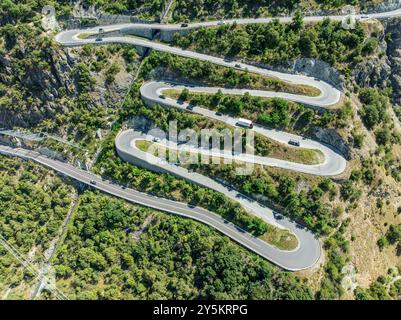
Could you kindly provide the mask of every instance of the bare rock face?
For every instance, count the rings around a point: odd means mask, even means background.
[[[280,65],[274,65],[258,64],[258,66],[266,68],[272,70],[286,73],[301,74],[309,76],[326,82],[341,90],[344,85],[344,78],[342,74],[334,68],[327,63],[323,61],[307,58],[301,58],[299,59],[282,62],[284,63]]]
[[[311,76],[329,83],[338,88],[342,89],[344,80],[342,75],[338,71],[332,67],[327,63],[323,61],[311,59],[303,58],[304,59],[299,59],[294,62],[292,68],[293,72],[298,73],[305,74]]]
[[[377,56],[371,57],[360,63],[355,66],[352,72],[352,76],[357,84],[362,87],[372,87],[385,88],[392,87],[393,102],[397,105],[401,105],[401,19],[397,18],[384,21],[384,31],[378,36],[380,43],[380,50],[382,53]]]
[[[349,148],[346,143],[342,138],[336,131],[335,129],[329,129],[317,127],[314,129],[314,133],[318,140],[323,143],[330,146],[336,151],[342,154],[347,160],[351,160],[351,153]]]
[[[23,68],[25,72],[18,72],[21,62],[31,60],[27,58],[29,54],[27,50],[22,43],[18,56],[0,56],[0,83],[12,89],[4,93],[5,99],[0,109],[0,126],[5,127],[10,127],[17,126],[26,127],[35,124],[56,112],[62,112],[63,108],[56,100],[69,92],[69,85],[71,81],[73,66],[73,62],[69,59],[68,54],[60,49],[49,48],[45,49],[45,59],[46,63],[37,63],[32,60],[31,64],[25,63]],[[19,100],[16,100],[16,91],[20,96]]]
[[[385,12],[394,10],[399,9],[400,3],[400,1],[398,0],[384,0],[377,4],[373,3],[368,5],[365,11],[365,12],[370,13]]]
[[[65,49],[51,43],[37,44],[38,49],[29,45],[26,39],[19,41],[11,53],[0,55],[0,95],[4,98],[0,100],[0,127],[8,128],[19,127],[32,127],[46,119],[52,118],[57,114],[64,114],[71,109],[79,91],[76,70],[76,66],[80,63],[86,63],[85,58],[80,55],[80,49]],[[97,80],[91,93],[91,100],[94,105],[112,106],[122,99],[133,78],[123,67],[112,83],[106,83],[104,72],[91,72],[91,76]],[[40,58],[35,57],[35,51],[40,52]],[[125,66],[125,62],[121,59],[120,64]],[[2,88],[9,88],[9,90],[2,90]]]
[[[390,62],[386,56],[381,57],[383,58],[375,57],[374,59],[370,59],[362,63],[357,65],[352,74],[356,82],[362,87],[379,87],[383,88],[386,87],[391,86],[392,69],[390,65]]]
[[[387,55],[390,63],[391,69],[391,82],[393,90],[393,99],[396,104],[401,105],[401,19],[393,19],[387,22],[386,28],[386,32],[388,35],[389,41],[388,39]]]
[[[362,87],[376,87],[383,88],[391,86],[392,79],[391,81],[392,72],[391,63],[389,59],[385,53],[387,52],[388,48],[387,42],[385,40],[385,30],[381,28],[377,35],[379,40],[379,45],[378,52],[374,55],[364,60],[356,65],[352,70],[351,74],[357,84]]]

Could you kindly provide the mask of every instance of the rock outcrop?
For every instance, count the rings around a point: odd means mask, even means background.
[[[41,50],[43,62],[37,64],[33,53],[35,49],[21,41],[12,52],[0,57],[0,93],[2,97],[0,101],[0,127],[8,128],[19,127],[32,127],[44,120],[52,118],[57,114],[64,114],[71,109],[79,91],[79,82],[77,78],[76,68],[79,63],[86,64],[85,57],[79,48],[69,49],[64,49],[52,43],[49,47]],[[112,83],[107,83],[103,69],[99,72],[91,71],[91,75],[96,81],[91,92],[91,100],[94,105],[107,106],[112,106],[122,99],[132,80],[132,76],[128,72],[123,67]],[[118,65],[126,65],[122,58]],[[2,86],[10,90],[2,90]]]
[[[384,24],[384,29],[377,35],[380,42],[380,49],[378,54],[356,65],[352,72],[352,76],[357,84],[362,87],[377,87],[383,89],[388,88],[392,88],[392,94],[394,105],[401,105],[401,19],[396,18],[385,21]]]
[[[351,152],[347,144],[337,132],[335,129],[331,129],[316,127],[314,130],[314,134],[319,141],[325,144],[330,146],[336,151],[342,154],[347,160],[351,160]]]
[[[4,99],[1,103],[0,114],[0,126],[10,128],[14,126],[26,127],[37,123],[46,117],[48,117],[56,112],[63,112],[63,106],[56,102],[63,94],[69,93],[69,87],[72,80],[72,76],[73,62],[69,58],[67,53],[61,50],[47,50],[46,55],[47,64],[31,63],[25,63],[23,72],[18,71],[21,66],[21,61],[28,58],[28,49],[22,47],[18,53],[21,56],[16,59],[15,57],[5,56],[0,57],[0,84],[12,89],[3,94]],[[18,113],[14,108],[18,103]]]
[[[397,105],[401,105],[401,19],[393,19],[388,21],[386,25],[386,31],[388,40],[387,55],[391,69],[391,76],[390,78],[393,91],[393,97],[394,101]]]

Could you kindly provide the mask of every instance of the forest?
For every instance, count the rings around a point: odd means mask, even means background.
[[[245,96],[234,97],[221,94],[201,96],[181,91],[181,99],[232,115],[248,117],[266,126],[311,136],[315,128],[334,129],[351,150],[352,164],[346,177],[324,179],[271,168],[258,168],[251,177],[233,176],[234,167],[193,167],[198,171],[224,180],[237,189],[304,225],[321,237],[325,252],[324,265],[306,281],[301,276],[285,272],[202,224],[127,203],[86,188],[78,188],[69,181],[31,163],[0,157],[0,234],[36,263],[42,263],[73,203],[72,195],[79,194],[79,200],[52,264],[56,268],[57,285],[72,299],[334,299],[354,297],[358,299],[399,299],[401,294],[400,269],[390,268],[379,277],[369,267],[382,270],[389,257],[399,254],[401,239],[399,196],[399,190],[392,184],[401,181],[401,170],[398,145],[401,140],[394,127],[391,105],[391,90],[384,88],[361,88],[352,77],[352,70],[366,62],[376,66],[388,58],[382,44],[395,40],[373,26],[369,31],[361,23],[352,31],[342,29],[338,23],[326,20],[313,25],[305,24],[299,10],[290,24],[281,24],[276,21],[266,24],[241,26],[224,24],[216,28],[200,29],[174,39],[174,45],[198,51],[259,64],[277,64],[302,57],[326,61],[345,77],[344,101],[337,110],[321,113],[300,105],[279,99],[265,100]],[[124,46],[86,46],[67,55],[41,28],[39,12],[44,4],[55,3],[59,16],[69,16],[72,8],[68,1],[6,0],[0,2],[0,115],[5,122],[11,119],[30,128],[61,134],[81,144],[92,153],[101,150],[93,171],[120,184],[156,195],[208,208],[257,236],[265,235],[269,228],[263,221],[249,215],[236,203],[216,193],[167,175],[156,174],[122,161],[115,152],[114,140],[117,133],[139,118],[163,128],[170,119],[178,119],[181,126],[195,128],[211,127],[217,124],[185,113],[156,106],[152,108],[145,107],[139,95],[139,89],[144,81],[164,76],[187,80],[191,83],[240,88],[250,88],[317,95],[311,88],[290,85],[272,78],[263,78],[249,72],[225,68],[194,60],[153,52],[142,61],[135,49]],[[284,14],[301,8],[296,1],[259,1],[260,7],[247,0],[190,1],[176,0],[171,19],[180,22],[228,17]],[[9,291],[9,298],[26,298],[35,278],[4,250],[0,248],[0,297]],[[96,4],[109,13],[124,13],[134,10],[148,18],[157,19],[166,2],[161,0],[147,1],[117,1],[87,0],[85,4]],[[95,98],[100,83],[106,91],[112,91],[120,73],[134,74],[140,64],[140,72],[126,99],[112,100],[107,94],[101,104]],[[370,281],[362,287],[346,289],[343,284],[349,266],[355,266],[355,273]],[[313,9],[336,8],[346,4],[358,5],[363,1],[321,0]],[[55,68],[66,68],[65,61],[75,60],[68,72],[69,86],[59,82],[63,77],[52,77]],[[266,141],[258,141],[256,152],[273,155],[275,146]],[[103,138],[96,138],[99,128],[104,134]],[[396,108],[395,115],[401,118],[401,112]]]
[[[298,13],[291,23],[283,24],[276,20],[266,24],[248,24],[244,26],[233,24],[226,24],[213,28],[199,28],[183,36],[176,33],[173,43],[178,46],[206,53],[227,57],[236,57],[270,65],[281,64],[286,61],[301,57],[307,57],[322,60],[338,68],[343,69],[342,63],[356,63],[362,61],[363,57],[374,53],[378,45],[378,40],[373,37],[367,40],[366,33],[359,22],[354,30],[346,30],[341,27],[341,23],[327,19],[312,25],[304,24],[302,14]]]
[[[219,19],[225,19],[241,17],[257,17],[274,16],[282,14],[288,14],[292,13],[296,10],[306,10],[335,9],[347,5],[351,5],[363,8],[367,5],[375,2],[370,0],[366,1],[350,0],[318,0],[313,2],[304,0],[280,0],[282,1],[268,0],[255,1],[249,0],[197,0],[189,2],[185,0],[177,0],[172,13],[172,20],[177,21],[206,20]]]
[[[263,259],[249,252],[205,225],[186,219],[157,212],[129,204],[92,191],[86,191],[81,197],[79,206],[69,227],[67,236],[54,261],[59,287],[72,298],[77,299],[257,299],[312,299],[312,293],[305,283],[288,273],[281,271]]]
[[[71,206],[73,193],[73,188],[48,171],[34,164],[11,158],[0,156],[0,239],[4,239],[15,248],[28,260],[32,261],[37,265],[47,261],[45,254],[52,245],[52,241],[56,238]],[[11,299],[28,299],[30,295],[30,288],[36,284],[36,276],[26,269],[0,244],[0,296],[4,297],[7,292],[7,297]]]

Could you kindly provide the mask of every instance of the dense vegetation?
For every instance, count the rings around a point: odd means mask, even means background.
[[[58,283],[71,297],[82,299],[228,298],[235,299],[309,299],[313,295],[306,285],[293,276],[279,270],[205,226],[195,222],[137,207],[88,190],[82,197],[76,216],[71,222],[66,240],[59,250],[56,260]],[[144,108],[137,94],[142,78],[137,82],[119,114],[108,106],[117,106],[109,99],[106,108],[95,101],[98,75],[104,78],[107,90],[111,88],[123,66],[130,72],[135,71],[138,58],[135,50],[118,46],[100,47],[87,47],[75,52],[69,85],[60,84],[51,75],[58,62],[64,63],[65,58],[61,51],[41,29],[37,13],[43,5],[53,1],[28,0],[18,1],[5,0],[0,3],[0,114],[3,121],[24,119],[29,127],[40,122],[39,130],[49,131],[90,146],[98,129],[107,129],[114,123],[95,170],[117,181],[151,193],[204,206],[233,221],[257,235],[266,231],[266,225],[259,219],[253,219],[235,203],[212,191],[203,189],[168,175],[158,175],[124,162],[116,156],[113,141],[116,133],[131,116],[144,117],[163,128],[169,119],[178,119],[183,127],[208,127],[216,124],[172,110]],[[313,178],[278,170],[258,170],[250,177],[233,176],[234,167],[221,168],[215,167],[193,168],[215,177],[223,178],[239,190],[266,203],[302,223],[324,237],[326,261],[319,280],[318,299],[336,299],[345,295],[341,282],[344,275],[343,268],[350,263],[347,229],[350,219],[344,219],[344,210],[352,220],[360,211],[357,205],[377,198],[376,207],[384,204],[371,186],[382,166],[388,174],[401,181],[401,166],[393,147],[401,141],[393,129],[388,100],[390,92],[354,86],[361,102],[360,116],[379,146],[372,160],[352,162],[359,168],[353,170],[349,179],[340,183],[329,179]],[[229,26],[197,30],[184,37],[175,37],[175,44],[213,54],[265,63],[276,63],[299,57],[309,57],[325,60],[349,76],[351,67],[378,52],[379,34],[369,38],[360,25],[353,31],[342,30],[338,23],[325,21],[312,26],[305,26],[299,13],[291,24],[281,25],[275,21],[267,25]],[[0,232],[24,253],[33,253],[35,259],[40,260],[54,237],[70,203],[69,188],[53,177],[45,178],[44,170],[7,159],[0,163],[0,205],[5,213],[0,219]],[[252,118],[268,126],[306,133],[314,126],[347,129],[354,126],[353,107],[348,102],[339,112],[327,112],[322,115],[298,105],[277,99],[267,101],[253,98],[220,96],[200,97],[188,94],[187,99],[223,112]],[[290,86],[278,81],[189,59],[153,52],[142,66],[141,77],[147,79],[161,74],[208,84],[314,94],[309,88]],[[255,1],[196,1],[192,2],[177,0],[172,19],[180,20],[272,14],[294,10],[299,1],[263,1],[255,6]],[[22,270],[16,261],[0,248],[0,290],[13,289],[10,297],[25,290],[23,283],[32,284],[33,277]],[[165,1],[114,1],[88,0],[85,4],[95,4],[111,13],[122,13],[138,8],[138,15],[158,16]],[[381,277],[367,289],[358,288],[354,295],[359,299],[387,299],[400,297],[401,284],[398,273]],[[382,248],[391,244],[399,251],[401,235],[400,224],[392,224],[378,243]],[[358,148],[364,148],[364,135],[359,128],[354,128],[349,143]],[[336,7],[357,1],[323,0],[318,2],[324,7]],[[69,14],[71,7],[68,1],[57,1],[58,15]],[[258,151],[270,153],[271,145],[259,144]],[[48,120],[42,121],[34,110],[41,110]],[[380,178],[376,184],[387,186]],[[48,88],[56,88],[58,95]]]
[[[346,30],[341,27],[341,23],[332,21],[328,19],[311,26],[304,25],[302,17],[298,15],[290,24],[282,24],[276,21],[266,24],[249,24],[244,26],[233,24],[222,25],[216,28],[203,28],[197,29],[184,36],[176,34],[173,43],[184,48],[191,48],[201,52],[222,56],[244,58],[267,64],[281,64],[286,61],[300,57],[306,57],[319,59],[341,68],[341,63],[360,62],[366,56],[375,52],[378,42],[374,37],[368,40],[360,23],[354,30]]]
[[[184,78],[188,81],[199,82],[206,84],[212,84],[216,86],[239,88],[248,88],[270,90],[292,93],[301,93],[307,95],[318,95],[321,93],[314,88],[307,86],[303,86],[290,84],[275,78],[270,78],[246,71],[241,71],[226,67],[219,66],[210,62],[193,59],[174,56],[170,54],[161,52],[152,52],[145,60],[141,68],[141,77],[148,79],[151,77],[158,77],[162,74],[164,78],[168,77],[179,78]]]
[[[94,89],[103,81],[106,88],[113,92],[113,84],[117,75],[122,69],[121,64],[127,63],[126,71],[133,72],[137,66],[138,56],[135,50],[130,48],[116,45],[118,46],[98,47],[85,46],[80,53],[82,60],[74,66],[72,73],[77,84],[77,91],[78,95],[67,105],[71,108],[58,114],[51,120],[47,119],[41,122],[38,126],[38,130],[61,135],[69,139],[85,146],[89,149],[96,139],[96,132],[99,130],[107,130],[110,123],[114,121],[117,112],[115,104],[117,102],[116,97],[109,94],[105,94],[103,102],[98,96],[100,93]]]
[[[25,259],[29,259],[35,264],[45,261],[43,254],[48,249],[52,241],[57,235],[60,227],[68,212],[71,202],[72,189],[42,168],[31,163],[0,156],[0,235],[19,251]],[[29,286],[34,284],[35,277],[19,264],[20,263],[0,244],[0,294],[1,298],[11,288],[10,298],[27,298]]]
[[[336,111],[332,110],[328,110],[322,113],[297,103],[294,103],[280,98],[266,99],[258,97],[253,97],[247,93],[242,96],[237,96],[224,94],[220,91],[213,95],[192,93],[187,89],[179,93],[174,91],[166,92],[166,94],[191,104],[211,109],[235,117],[244,117],[267,127],[281,129],[288,131],[294,131],[305,134],[312,134],[314,127],[341,126],[342,122],[349,119],[351,115],[349,111],[350,103],[345,104],[342,108]]]
[[[33,19],[42,9],[44,5],[51,5],[55,7],[57,16],[67,18],[72,12],[73,4],[70,0],[5,0],[0,3],[0,22],[11,22],[17,20],[26,22]],[[93,5],[107,13],[114,14],[121,14],[134,15],[144,19],[157,20],[163,11],[167,0],[119,0],[115,1],[97,0],[82,0],[81,2],[86,9],[89,6]]]
[[[68,53],[63,51],[42,29],[36,15],[31,18],[13,23],[9,22],[0,27],[0,54],[5,57],[0,60],[0,71],[2,75],[0,82],[0,115],[2,127],[22,127],[53,134],[87,147],[92,153],[95,148],[97,130],[107,130],[109,123],[113,121],[116,110],[116,103],[124,92],[115,81],[116,75],[121,71],[124,76],[128,77],[128,73],[133,73],[137,66],[138,56],[135,49],[121,46],[95,47],[86,46],[82,49],[74,49]],[[103,93],[101,88],[106,88],[108,93]],[[28,23],[35,20],[34,24]]]
[[[67,236],[57,255],[55,263],[59,287],[72,298],[83,299],[253,299],[309,299],[313,296],[307,286],[290,274],[280,271],[261,258],[249,253],[205,225],[186,219],[167,215],[131,205],[104,195],[87,191],[81,197],[80,205],[68,230]]]
[[[119,0],[115,1],[99,0],[84,0],[80,2],[86,7],[94,5],[97,9],[101,9],[103,11],[107,13],[114,14],[133,15],[133,16],[152,21],[160,21],[160,18],[164,11],[169,0]]]
[[[363,105],[363,108],[361,112],[362,119],[367,129],[374,132],[376,141],[384,155],[383,162],[388,175],[392,176],[396,181],[401,181],[401,177],[400,170],[401,166],[398,158],[393,153],[393,146],[397,144],[401,144],[401,133],[394,129],[394,126],[389,111],[390,106],[389,101],[390,90],[381,90],[370,88],[362,88],[359,93],[359,98]]]
[[[304,10],[333,8],[337,8],[346,5],[365,5],[373,1],[341,0],[317,0],[314,6],[314,2],[301,0],[283,0],[279,1],[271,0],[262,0],[258,1],[246,0],[197,0],[193,1],[177,0],[173,11],[172,18],[176,21],[184,21],[228,18],[247,17],[260,17],[269,16],[292,12],[296,9]]]
[[[251,253],[205,225],[186,219],[168,215],[132,205],[125,202],[96,192],[86,191],[80,198],[80,203],[69,225],[66,237],[62,238],[54,262],[58,287],[71,298],[84,299],[186,299],[199,298],[216,299],[312,299],[312,293],[305,283],[300,281],[292,275],[272,266],[265,260]],[[71,203],[70,196],[72,189],[40,167],[22,161],[2,157],[0,174],[2,190],[0,190],[2,211],[0,222],[1,235],[27,256],[32,253],[31,262],[43,261],[43,253],[55,237]],[[28,298],[30,287],[35,284],[34,278],[23,268],[1,247],[0,252],[0,294],[8,293],[8,298]]]
[[[139,168],[120,159],[116,154],[114,146],[114,137],[111,137],[101,154],[96,165],[95,169],[108,177],[121,183],[127,184],[134,188],[154,194],[204,207],[222,216],[248,231],[258,236],[263,235],[267,230],[267,225],[259,218],[250,215],[240,207],[238,203],[228,199],[221,194],[208,189],[203,188],[179,179],[167,174],[162,175]]]
[[[222,179],[232,185],[238,190],[261,201],[257,196],[263,196],[267,204],[274,207],[280,212],[291,218],[304,224],[316,233],[322,235],[327,235],[333,232],[338,225],[342,214],[337,209],[327,205],[325,202],[335,199],[338,194],[338,190],[335,184],[329,179],[319,179],[313,183],[309,190],[296,191],[299,183],[295,177],[281,170],[275,170],[271,168],[261,168],[257,167],[250,176],[240,176],[235,174],[235,166],[231,165],[222,167],[215,165],[205,166],[191,165],[191,169],[198,171],[205,175]]]

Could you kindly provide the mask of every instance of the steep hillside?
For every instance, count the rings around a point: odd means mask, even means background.
[[[266,0],[261,1],[241,0],[236,0],[232,1],[222,0],[215,1],[211,0],[198,0],[189,2],[184,0],[176,0],[173,6],[171,17],[175,21],[205,20],[234,18],[243,17],[255,17],[276,16],[293,13],[297,10],[310,13],[316,13],[329,10],[331,12],[339,12],[345,5],[352,5],[363,10],[369,6],[384,2],[380,0],[364,1],[342,0],[304,0],[298,1],[288,0],[284,1]]]
[[[171,92],[171,96],[184,95],[186,100],[217,111],[247,117],[271,127],[316,139],[333,146],[349,160],[347,171],[341,176],[327,179],[275,168],[258,166],[251,176],[235,175],[235,166],[195,165],[190,168],[212,178],[217,178],[246,194],[305,225],[321,237],[325,253],[321,263],[312,270],[291,274],[282,271],[204,225],[135,206],[95,192],[85,191],[54,260],[57,284],[66,294],[77,299],[111,299],[116,298],[155,299],[191,298],[270,299],[400,299],[401,182],[401,19],[364,21],[351,30],[344,30],[340,23],[327,21],[305,25],[299,13],[293,22],[286,25],[275,22],[264,25],[224,25],[214,28],[198,29],[184,36],[175,36],[172,44],[196,51],[282,70],[296,70],[317,78],[330,79],[345,92],[341,102],[326,112],[319,112],[302,105],[277,99],[267,100],[217,95],[200,96],[186,92]],[[94,160],[93,171],[118,183],[159,196],[195,204],[213,210],[252,231],[263,229],[259,219],[250,219],[238,205],[219,194],[165,174],[154,173],[123,161],[116,154],[114,140],[121,128],[137,127],[166,129],[170,120],[178,120],[180,128],[203,129],[221,125],[190,113],[156,106],[148,108],[141,99],[139,89],[144,82],[153,79],[170,79],[219,86],[282,90],[305,90],[267,79],[252,78],[247,71],[228,71],[207,63],[155,52],[142,59],[134,48],[118,45],[92,46],[70,49],[62,48],[53,40],[54,32],[45,32],[40,23],[40,6],[53,1],[7,1],[0,3],[0,127],[17,130],[49,133],[75,143]],[[77,189],[36,166],[0,157],[1,199],[0,204],[6,213],[0,220],[0,228],[6,238],[24,253],[41,256],[49,247],[63,222]],[[311,10],[332,9],[356,1],[301,1],[259,1],[188,1],[176,0],[172,9],[172,20],[181,21],[288,13],[300,8]],[[26,298],[34,285],[31,274],[25,277],[20,265],[2,250],[0,254],[0,296]],[[83,1],[114,14],[150,6],[157,16],[165,1]],[[292,159],[288,149],[265,140],[257,140],[257,153]],[[61,15],[68,16],[72,9],[68,1],[58,1],[57,8]],[[63,152],[66,145],[49,146]],[[377,4],[381,1],[363,1],[363,5]],[[19,212],[14,211],[9,203],[18,204]],[[15,276],[10,272],[9,266],[18,269]],[[47,194],[58,200],[50,204]],[[28,212],[34,205],[35,215]]]
[[[121,46],[99,47],[94,48],[88,47],[65,50],[55,43],[51,32],[46,32],[41,28],[40,15],[29,13],[33,16],[20,19],[16,18],[0,26],[0,128],[19,128],[56,135],[64,139],[86,147],[93,153],[101,135],[108,132],[116,116],[118,103],[124,99],[137,68],[139,57],[135,49]]]

